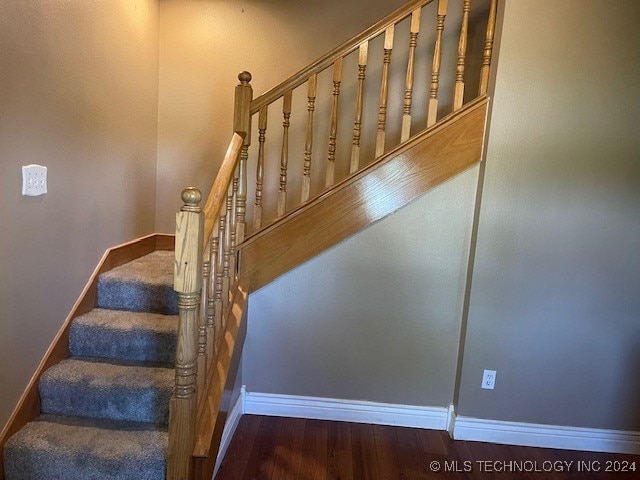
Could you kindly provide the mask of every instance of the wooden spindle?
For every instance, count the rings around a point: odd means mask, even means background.
[[[238,169],[238,184],[236,200],[236,224],[235,241],[234,245],[239,245],[244,241],[246,229],[246,210],[247,188],[247,176],[248,144],[243,144],[239,158]]]
[[[394,31],[395,25],[390,25],[385,32],[383,65],[381,86],[379,100],[379,108],[377,130],[376,139],[375,158],[383,155],[385,147],[385,135],[388,95],[388,85],[389,69],[393,45],[394,35]]]
[[[239,187],[239,170],[237,166],[234,170],[234,174],[231,186],[232,187],[231,200],[231,210],[229,219],[231,222],[230,226],[231,232],[231,241],[229,255],[229,287],[233,286],[236,276],[236,258],[235,254],[237,241],[237,228],[238,224],[237,213],[238,193]]]
[[[197,372],[198,398],[200,399],[204,391],[204,387],[206,376],[207,359],[209,355],[207,343],[207,325],[208,291],[208,286],[210,282],[211,268],[211,255],[210,242],[206,243],[202,265],[202,273],[203,279],[202,283],[201,300],[199,308],[198,323],[198,342],[197,365]]]
[[[461,108],[463,104],[464,94],[464,82],[465,60],[467,45],[468,26],[469,20],[469,15],[471,4],[471,0],[464,0],[463,7],[463,13],[462,17],[461,30],[458,47],[456,72],[455,87],[453,110],[455,111]]]
[[[231,182],[228,188],[225,207],[223,207],[226,211],[226,218],[225,233],[223,245],[223,256],[222,301],[223,305],[222,309],[224,310],[228,304],[231,281],[231,255],[233,228],[233,185]]]
[[[218,252],[216,257],[215,274],[215,289],[214,334],[216,340],[214,343],[214,350],[217,355],[217,339],[222,329],[222,317],[224,306],[223,295],[224,287],[225,250],[226,234],[226,220],[227,216],[226,205],[223,205],[220,211],[218,219]]]
[[[211,237],[209,245],[211,254],[210,259],[210,271],[209,280],[206,285],[207,291],[206,327],[207,356],[212,357],[215,353],[215,336],[216,296],[217,278],[219,239],[219,217],[214,224],[214,228]]]
[[[492,53],[494,38],[497,7],[497,0],[491,0],[490,8],[487,26],[485,43],[483,55],[483,63],[481,69],[479,91],[479,95],[483,95],[487,93]]]
[[[355,108],[355,115],[353,133],[353,140],[350,165],[350,173],[353,173],[357,171],[359,167],[361,129],[364,94],[364,86],[367,62],[368,48],[368,41],[359,45],[358,66],[358,83]]]
[[[255,207],[254,210],[254,231],[256,231],[262,227],[262,202],[263,190],[264,168],[264,148],[266,136],[268,106],[263,106],[259,112],[258,128],[259,134],[259,148],[257,164],[256,181]]]
[[[411,114],[414,74],[415,53],[420,26],[421,7],[413,11],[411,17],[410,31],[409,54],[405,85],[405,89],[403,107],[403,112],[401,136],[401,142],[405,141],[410,137],[411,125]]]
[[[198,333],[198,314],[202,285],[202,272],[203,218],[199,204],[201,200],[201,194],[195,187],[182,191],[183,206],[176,217],[174,288],[178,295],[179,320],[176,356],[175,384],[170,406],[167,478],[171,480],[191,478],[193,466],[192,456],[195,440],[197,397],[197,355]]]
[[[288,143],[292,97],[292,91],[290,90],[283,95],[283,136],[281,154],[280,179],[277,212],[277,216],[281,217],[285,214],[286,208],[286,198],[287,192],[286,188],[287,180],[288,152]]]
[[[333,80],[333,92],[332,111],[330,123],[329,143],[328,152],[328,158],[326,170],[326,174],[325,187],[329,187],[334,184],[335,170],[335,159],[338,123],[338,113],[340,89],[342,73],[343,58],[339,57],[334,63]]]
[[[446,15],[447,14],[448,0],[439,0],[438,4],[436,30],[436,36],[433,59],[431,82],[429,93],[427,121],[427,128],[436,123],[437,119],[438,100],[439,78],[441,61],[442,41]]]
[[[308,80],[308,103],[307,108],[308,112],[304,155],[303,178],[301,200],[302,203],[308,201],[310,194],[311,176],[311,164],[313,141],[313,119],[315,107],[315,103],[317,83],[317,74],[313,73]]]

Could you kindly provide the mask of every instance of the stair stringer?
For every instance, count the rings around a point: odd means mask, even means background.
[[[250,292],[259,289],[283,274],[390,214],[447,180],[482,160],[488,101],[485,95],[438,122],[435,126],[417,134],[360,171],[246,239],[238,248],[240,257],[239,277],[248,282]]]

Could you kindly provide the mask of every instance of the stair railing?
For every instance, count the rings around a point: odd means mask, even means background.
[[[350,176],[361,170],[361,150],[366,74],[370,42],[383,34],[383,54],[375,136],[375,159],[395,147],[387,134],[391,61],[397,25],[404,20],[409,22],[408,54],[401,103],[400,143],[408,141],[416,127],[412,114],[418,40],[423,8],[436,1],[437,5],[431,74],[425,82],[428,87],[424,129],[433,128],[444,115],[439,101],[441,64],[448,0],[413,0],[371,27],[333,50],[266,93],[254,99],[248,71],[239,75],[240,84],[235,88],[234,132],[224,159],[202,211],[200,207],[201,192],[191,187],[182,192],[183,206],[176,218],[176,254],[174,287],[179,296],[179,322],[175,388],[170,408],[167,479],[194,479],[194,457],[202,454],[204,448],[197,445],[197,425],[204,424],[213,430],[215,421],[211,419],[219,407],[221,385],[212,385],[212,374],[216,368],[226,324],[233,315],[232,301],[242,279],[238,279],[239,247],[248,237],[269,226],[264,214],[265,198],[266,139],[269,108],[281,101],[282,135],[279,150],[279,172],[274,223],[312,199],[311,164],[313,155],[315,115],[319,76],[331,68],[331,82],[324,182],[325,191],[336,183],[337,144],[343,65],[349,54],[357,54],[357,77],[355,87],[353,126],[348,169]],[[289,136],[294,91],[306,84],[306,105],[300,201],[296,206],[287,205],[289,178]],[[472,0],[459,0],[462,7],[451,108],[452,113],[462,108],[465,102],[466,61]],[[495,25],[497,0],[489,0],[477,98],[487,94]],[[256,187],[253,193],[253,222],[247,235],[247,173],[253,115],[258,116],[258,148],[254,158]],[[204,412],[210,417],[205,419],[197,417]],[[246,299],[246,288],[238,290]]]
[[[341,159],[337,149],[339,126],[344,121],[340,118],[341,102],[348,100],[354,104],[350,154],[347,160],[349,176],[364,167],[361,156],[361,143],[363,139],[363,117],[368,63],[371,42],[383,35],[383,55],[375,136],[375,159],[404,142],[420,127],[430,128],[447,113],[439,99],[441,91],[441,66],[447,13],[454,0],[415,0],[409,2],[371,27],[333,50],[280,84],[251,101],[250,116],[257,116],[258,132],[258,151],[252,154],[249,163],[255,166],[255,190],[252,194],[252,218],[250,236],[268,226],[270,222],[265,222],[267,163],[266,144],[269,117],[276,113],[282,120],[277,198],[272,204],[277,205],[272,223],[309,201],[314,196],[311,175],[314,153],[317,121],[314,117],[317,107],[320,76],[326,71],[331,73],[332,91],[329,100],[328,137],[324,166],[324,190],[331,188],[338,181],[336,165]],[[425,124],[416,124],[414,95],[417,47],[425,6],[437,2],[434,43],[432,62],[431,75],[421,83],[426,86]],[[392,52],[399,41],[397,33],[399,24],[405,20],[409,23],[408,48],[404,86],[400,103],[402,108],[399,142],[389,135],[389,103]],[[461,8],[460,30],[454,33],[458,39],[450,114],[456,111],[476,97],[465,93],[465,80],[471,72],[467,71],[467,54],[469,27],[472,21],[471,0],[456,0]],[[298,88],[306,88],[306,92],[299,94],[307,99],[306,112],[301,112],[304,147],[301,158],[296,158],[302,165],[302,178],[293,185],[290,176],[290,132],[292,128],[292,101]],[[489,10],[482,20],[487,25],[477,97],[487,93],[495,24],[497,0],[489,0]],[[357,55],[357,75],[354,98],[344,99],[340,88],[344,86],[343,69],[350,54]],[[292,198],[289,192],[291,187],[300,189],[299,202],[290,203]]]
[[[235,248],[245,237],[246,190],[246,155],[249,141],[249,109],[252,93],[249,73],[243,72],[239,77],[241,84],[236,87],[234,133],[221,166],[204,207],[200,208],[201,192],[194,188],[187,188],[182,193],[183,206],[176,217],[174,289],[178,294],[179,320],[176,362],[175,387],[170,406],[167,479],[193,479],[194,471],[194,448],[197,442],[197,425],[215,423],[215,418],[201,418],[216,416],[225,382],[208,374],[216,368],[226,323],[233,313],[230,308],[232,291],[238,289]],[[203,408],[204,403],[211,401],[213,396],[217,404],[211,408]],[[201,448],[207,450],[208,444]]]

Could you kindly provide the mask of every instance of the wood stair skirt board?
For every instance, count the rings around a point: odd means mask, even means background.
[[[76,302],[49,347],[27,386],[12,414],[0,433],[0,479],[4,479],[3,448],[7,440],[29,422],[34,419],[40,414],[41,406],[38,386],[41,377],[46,370],[70,356],[69,347],[69,337],[72,321],[77,317],[88,312],[94,308],[97,302],[98,280],[99,275],[157,250],[174,250],[174,236],[163,234],[151,234],[109,249],[104,254]]]
[[[631,432],[600,429],[512,422],[457,416],[453,413],[453,404],[449,408],[399,405],[374,402],[346,400],[301,396],[249,392],[244,387],[237,404],[243,404],[243,413],[248,414],[340,421],[421,428],[448,431],[454,439],[546,448],[629,454],[640,454],[640,432]]]
[[[239,248],[241,256],[239,277],[250,280],[250,291],[255,291],[279,276],[395,211],[441,183],[481,161],[483,148],[488,100],[486,96],[482,96],[444,119],[433,127],[423,131],[352,176],[346,179],[315,199],[295,209],[271,225],[250,236]]]

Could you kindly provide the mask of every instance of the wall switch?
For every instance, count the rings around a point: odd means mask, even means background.
[[[29,196],[35,196],[42,195],[47,193],[47,167],[33,164],[25,166],[22,166],[22,195]]]
[[[484,370],[482,382],[482,389],[488,389],[493,390],[495,386],[496,374],[497,372],[494,370]]]

